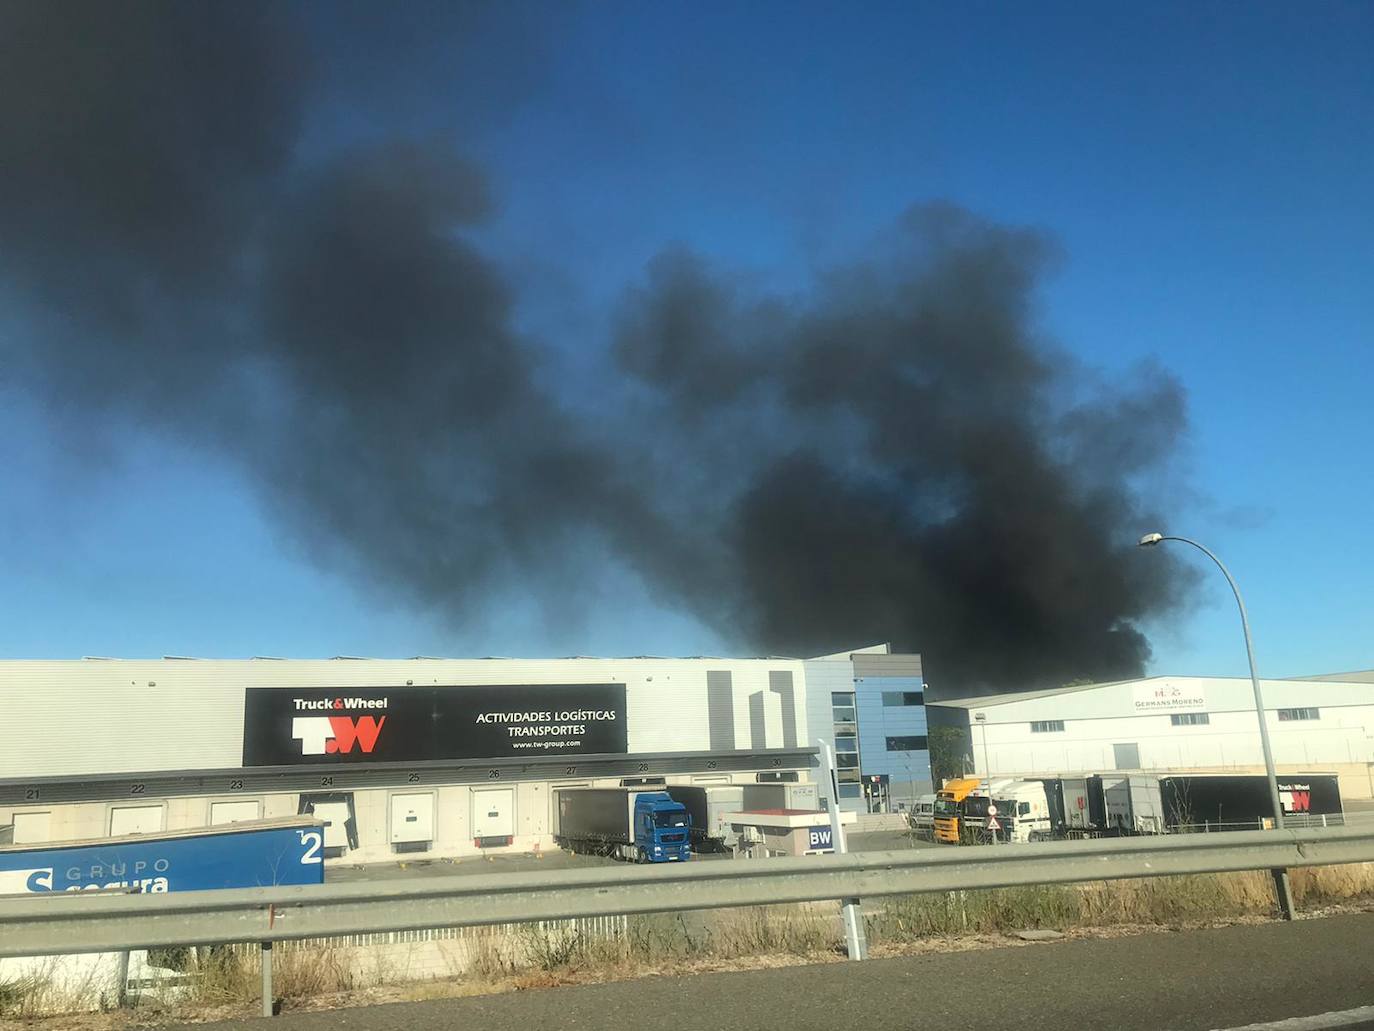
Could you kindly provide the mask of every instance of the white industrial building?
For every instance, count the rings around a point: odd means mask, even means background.
[[[1047,775],[1122,770],[1253,773],[1265,770],[1250,679],[1160,676],[1021,693],[930,702],[932,720],[964,731],[965,757],[972,771],[985,776]],[[1374,675],[1366,672],[1261,682],[1266,718],[1278,773],[1338,773],[1343,798],[1374,798]]]
[[[555,791],[576,786],[801,783],[813,781],[818,740],[833,746],[857,737],[856,693],[881,699],[883,685],[919,683],[919,659],[878,646],[809,660],[778,658],[669,658],[220,660],[216,659],[0,661],[0,690],[7,702],[5,747],[0,752],[0,842],[43,843],[172,830],[311,812],[325,820],[327,855],[354,863],[392,859],[399,853],[438,857],[553,848]],[[907,735],[886,740],[902,746],[903,768],[916,768],[908,791],[924,789],[930,774],[924,739]],[[842,805],[851,809],[864,805],[857,747],[840,762]],[[920,695],[887,692],[919,706]]]

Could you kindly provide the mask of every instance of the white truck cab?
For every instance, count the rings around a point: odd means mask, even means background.
[[[986,835],[987,818],[985,801],[989,794],[996,809],[995,818],[999,825],[997,840],[1023,843],[1052,839],[1053,830],[1045,787],[1040,781],[1007,778],[992,780],[991,785],[982,785],[976,795],[981,797],[971,805],[965,819],[969,829],[981,832],[980,836]]]
[[[935,794],[931,793],[919,796],[911,807],[908,813],[908,821],[912,829],[921,834],[933,834],[934,820],[934,809],[936,798]]]

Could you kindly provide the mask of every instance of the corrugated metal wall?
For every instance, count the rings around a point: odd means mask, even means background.
[[[922,660],[920,654],[881,654],[855,653],[852,657],[855,677],[913,677],[919,679],[923,677]]]
[[[117,660],[0,662],[0,691],[7,702],[7,742],[0,754],[0,779],[91,774],[236,768],[242,761],[244,689],[248,687],[388,688],[403,692],[407,686],[566,683],[624,683],[627,693],[629,749],[631,753],[790,747],[798,742],[811,743],[806,707],[795,694],[806,691],[804,663],[798,660],[703,659],[427,660]]]

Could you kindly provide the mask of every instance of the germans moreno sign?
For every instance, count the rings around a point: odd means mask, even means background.
[[[242,763],[246,766],[422,761],[627,752],[625,686],[621,684],[446,686],[427,688],[246,688]]]
[[[1200,686],[1185,687],[1169,682],[1151,683],[1135,686],[1133,710],[1138,714],[1157,712],[1205,711],[1206,703],[1204,691]]]

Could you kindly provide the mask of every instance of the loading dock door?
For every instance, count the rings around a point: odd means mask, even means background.
[[[472,836],[477,839],[514,836],[514,788],[497,788],[493,789],[474,789],[472,793]]]
[[[313,807],[313,815],[324,823],[324,848],[346,848],[348,844],[346,825],[349,815],[349,806],[346,801],[316,802]]]
[[[257,800],[213,801],[210,806],[210,825],[218,825],[244,821],[250,821],[259,819],[261,811],[261,803]]]
[[[1119,770],[1137,770],[1141,768],[1138,743],[1119,743],[1113,745],[1115,768]]]
[[[161,805],[133,806],[112,808],[110,818],[110,834],[114,836],[156,833],[163,829],[163,809]]]
[[[396,843],[427,843],[434,840],[434,824],[435,798],[431,792],[395,794],[391,800],[391,842]]]
[[[13,813],[13,844],[45,843],[51,841],[51,820],[49,812]]]

